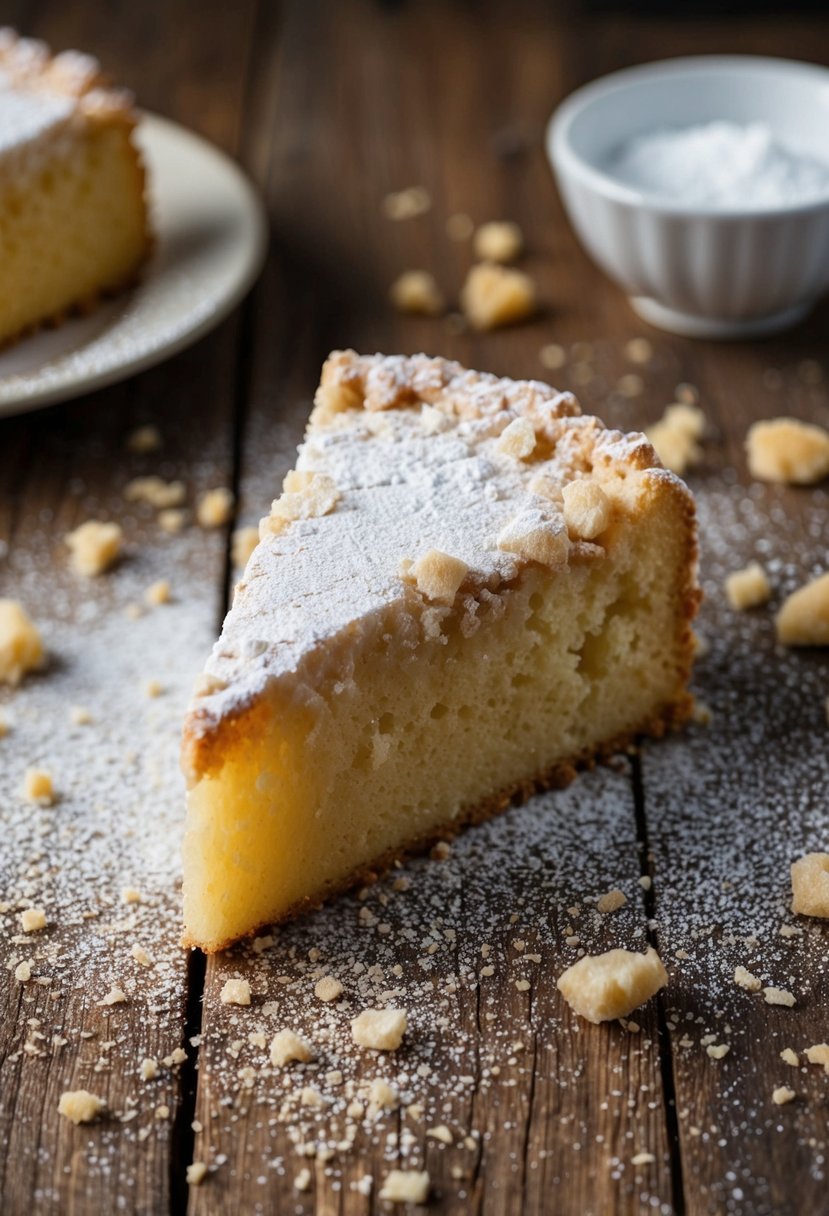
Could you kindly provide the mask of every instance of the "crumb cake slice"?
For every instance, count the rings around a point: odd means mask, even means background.
[[[365,357],[341,351],[328,359],[297,465],[267,517],[186,720],[182,759],[190,790],[184,856],[185,941],[211,951],[327,897],[399,854],[504,809],[514,797],[568,778],[578,764],[611,752],[641,732],[656,734],[686,716],[697,591],[694,504],[686,485],[662,467],[644,436],[608,431],[598,419],[581,415],[575,399],[538,382],[513,382],[425,356]]]
[[[128,94],[108,88],[95,59],[72,51],[52,56],[45,45],[3,28],[0,37],[0,345],[41,324],[60,320],[69,310],[89,307],[101,296],[131,284],[150,248],[144,189],[144,171],[133,137],[136,116]]]

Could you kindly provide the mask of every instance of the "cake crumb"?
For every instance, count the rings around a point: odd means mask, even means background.
[[[140,890],[131,886],[126,886],[121,889],[120,898],[122,903],[131,904],[142,903],[142,896]]]
[[[716,1060],[720,1060],[730,1053],[730,1045],[726,1044],[715,1045],[710,1044],[706,1046],[706,1051],[709,1057]]]
[[[430,1188],[430,1177],[428,1171],[404,1170],[391,1170],[386,1176],[379,1194],[379,1198],[388,1202],[399,1203],[424,1204],[428,1200]]]
[[[138,427],[131,431],[126,440],[126,449],[135,454],[147,454],[159,450],[163,443],[162,436],[157,426],[149,423]]]
[[[825,478],[829,472],[829,433],[824,428],[786,416],[752,424],[745,439],[749,473],[756,479],[769,482],[802,485],[812,484]]]
[[[30,981],[32,977],[31,965],[30,961],[24,960],[17,965],[14,972],[15,978],[19,983],[26,983]]]
[[[523,253],[524,241],[521,229],[516,223],[509,221],[489,221],[479,226],[475,233],[473,246],[476,257],[485,262],[506,263],[514,261]]]
[[[124,489],[124,499],[129,502],[144,502],[159,510],[165,510],[181,506],[186,498],[186,489],[183,482],[179,481],[166,482],[159,477],[154,476],[138,477],[128,482]]]
[[[200,697],[208,696],[224,690],[227,686],[226,682],[220,678],[210,673],[200,673],[195,679],[193,687],[193,697]]]
[[[69,711],[69,718],[73,725],[90,725],[93,721],[93,717],[91,712],[85,707],[77,705],[72,705]]]
[[[73,1091],[66,1091],[61,1094],[58,1105],[58,1113],[77,1125],[91,1122],[105,1109],[105,1103],[101,1098],[83,1089]]]
[[[497,451],[518,459],[525,459],[532,454],[536,446],[536,434],[531,422],[527,418],[518,417],[511,420],[502,432],[496,444]]]
[[[29,802],[45,806],[53,805],[56,799],[56,792],[51,774],[46,770],[35,768],[30,768],[25,771],[23,791],[25,799]]]
[[[489,262],[481,262],[471,268],[461,292],[461,302],[464,313],[474,328],[480,330],[491,330],[532,316],[536,308],[535,290],[531,279],[524,272]]]
[[[436,549],[430,549],[419,557],[411,567],[411,576],[414,580],[419,591],[426,599],[440,603],[451,605],[468,571],[466,563],[448,554]]]
[[[158,1062],[153,1058],[146,1058],[142,1060],[139,1070],[142,1080],[147,1081],[157,1078],[158,1073]]]
[[[734,976],[734,980],[737,985],[748,991],[757,992],[761,990],[762,986],[761,981],[744,967],[739,964],[735,969]]]
[[[251,990],[249,982],[245,979],[231,978],[224,983],[220,993],[220,1003],[241,1006],[249,1006],[251,1002]]]
[[[162,695],[164,691],[164,686],[156,679],[150,679],[145,682],[143,688],[145,695],[150,698],[154,699]]]
[[[652,878],[648,875],[642,875],[638,881],[640,887],[645,891],[650,891],[652,887]]]
[[[829,646],[829,573],[825,573],[796,590],[786,598],[777,615],[775,622],[778,642],[788,646]]]
[[[787,990],[771,986],[763,987],[764,1000],[771,1005],[777,1005],[787,1007],[793,1007],[796,1003],[794,995]]]
[[[780,1053],[781,1060],[791,1066],[795,1067],[799,1067],[800,1061],[798,1055],[790,1048],[785,1048]]]
[[[605,914],[614,912],[626,904],[627,900],[623,892],[618,889],[613,889],[597,899],[597,910],[601,913]]]
[[[567,1002],[575,1012],[589,1021],[596,1023],[625,1017],[659,991],[668,981],[668,975],[656,951],[650,946],[644,955],[617,948],[598,956],[585,955],[563,973],[559,978],[557,986]]]
[[[451,1131],[446,1125],[442,1124],[431,1128],[427,1129],[426,1134],[427,1137],[433,1139],[450,1146],[455,1142]]]
[[[699,442],[704,433],[706,424],[705,415],[697,406],[679,402],[667,406],[661,419],[644,432],[664,466],[681,476],[689,469],[700,463],[703,454]]]
[[[399,1093],[389,1082],[382,1078],[375,1078],[371,1083],[368,1093],[370,1105],[375,1111],[396,1109],[399,1104]]]
[[[592,540],[602,534],[610,524],[612,512],[610,501],[602,488],[594,481],[583,479],[564,484],[562,491],[564,516],[571,538],[575,539]]]
[[[809,853],[791,865],[792,899],[791,911],[796,914],[820,918],[829,918],[829,853]]]
[[[207,1165],[203,1162],[199,1161],[195,1161],[186,1167],[186,1181],[188,1185],[197,1186],[201,1184],[208,1172]]]
[[[387,218],[397,222],[417,217],[429,211],[432,205],[431,197],[427,189],[422,186],[412,186],[396,192],[391,192],[386,195],[383,201],[383,209]]]
[[[653,1163],[656,1159],[652,1153],[648,1152],[640,1152],[631,1158],[631,1164],[636,1166]]]
[[[236,569],[242,569],[246,566],[248,561],[259,541],[259,531],[257,527],[251,526],[246,526],[234,530],[232,537],[231,555],[233,564]]]
[[[112,985],[108,993],[96,1003],[100,1006],[108,1007],[123,1003],[127,1000],[126,996],[122,989],[117,985]]]
[[[166,533],[170,535],[178,535],[183,529],[187,521],[187,512],[180,509],[172,508],[168,508],[159,511],[157,519],[160,528]]]
[[[275,1034],[270,1044],[270,1059],[273,1066],[282,1067],[289,1062],[308,1062],[314,1057],[312,1046],[290,1029],[283,1029]]]
[[[730,574],[725,581],[726,597],[731,607],[739,612],[765,604],[771,596],[771,586],[765,570],[758,562],[752,561],[744,568]]]
[[[165,579],[161,579],[150,585],[144,592],[144,600],[148,605],[156,606],[169,603],[171,598],[171,589],[169,581]]]
[[[330,976],[326,976],[319,979],[316,984],[314,989],[314,993],[317,998],[324,1002],[332,1002],[338,999],[342,994],[344,990],[342,983],[334,977]]]
[[[88,520],[66,536],[65,541],[71,552],[71,564],[76,573],[86,576],[96,576],[111,568],[120,555],[123,538],[122,528],[117,523]]]
[[[394,1051],[400,1047],[407,1025],[407,1014],[405,1010],[393,1009],[366,1009],[351,1021],[352,1039],[356,1045],[378,1051]]]
[[[813,1064],[822,1065],[828,1076],[829,1074],[829,1044],[825,1043],[821,1043],[809,1047],[805,1049],[805,1054],[808,1061]]]
[[[43,909],[38,907],[32,907],[24,910],[20,915],[20,919],[21,927],[24,933],[29,933],[39,931],[46,927],[47,921],[45,913]]]
[[[787,1104],[794,1100],[796,1094],[794,1090],[786,1086],[779,1086],[774,1089],[772,1093],[772,1100],[774,1104],[779,1105]]]
[[[395,308],[402,313],[438,316],[445,311],[445,300],[434,277],[429,271],[412,269],[403,272],[393,283],[389,291],[390,300]]]
[[[144,947],[138,943],[134,943],[131,948],[131,956],[140,966],[149,967],[153,965],[153,959]]]
[[[302,1193],[306,1192],[310,1189],[311,1179],[311,1174],[308,1168],[303,1168],[295,1177],[293,1181],[293,1186],[295,1190]]]
[[[20,602],[9,598],[0,598],[0,682],[16,686],[25,674],[40,667],[43,663],[44,653],[41,635]]]
[[[198,524],[204,529],[213,529],[221,527],[228,523],[231,518],[235,499],[232,491],[225,487],[218,487],[207,491],[200,498],[197,506],[196,515]]]

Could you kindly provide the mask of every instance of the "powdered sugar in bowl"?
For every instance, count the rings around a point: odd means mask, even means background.
[[[664,61],[618,72],[576,91],[557,109],[548,129],[548,151],[570,220],[593,259],[627,292],[636,311],[653,325],[691,336],[731,338],[772,333],[800,321],[829,286],[829,69],[797,62],[746,56],[705,56]]]

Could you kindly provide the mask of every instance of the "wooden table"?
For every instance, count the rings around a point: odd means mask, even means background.
[[[771,571],[776,598],[827,565],[827,492],[752,486],[741,447],[750,420],[785,412],[827,423],[826,308],[780,340],[739,346],[691,342],[647,330],[579,249],[562,215],[541,144],[551,108],[577,84],[615,68],[669,54],[726,51],[770,53],[829,63],[829,24],[814,18],[686,21],[585,15],[548,4],[196,3],[10,3],[3,17],[27,33],[94,51],[146,106],[197,129],[240,158],[267,197],[273,238],[265,274],[244,307],[213,335],[158,369],[85,399],[0,424],[1,594],[21,597],[45,631],[51,664],[4,700],[12,728],[0,744],[3,962],[0,972],[0,1208],[5,1213],[366,1213],[385,1210],[377,1191],[394,1164],[428,1168],[436,1213],[619,1213],[825,1213],[829,1076],[778,1056],[829,1039],[829,936],[820,921],[788,923],[788,864],[802,852],[829,846],[826,655],[779,651],[769,609],[738,617],[725,606],[723,576],[756,555]],[[237,494],[235,525],[256,522],[276,492],[301,434],[322,359],[331,347],[432,352],[511,376],[543,376],[539,350],[551,342],[567,352],[557,380],[613,424],[635,429],[656,420],[682,381],[696,386],[710,426],[703,465],[690,476],[700,504],[706,601],[696,685],[713,718],[464,836],[445,861],[419,859],[367,890],[275,933],[272,942],[209,959],[180,950],[177,853],[183,791],[176,767],[177,733],[188,690],[221,622],[231,578],[228,529],[162,534],[151,512],[123,502],[125,481],[145,471],[184,479],[190,499],[218,484]],[[446,235],[453,213],[518,221],[544,309],[534,322],[481,337],[432,319],[401,318],[388,306],[388,286],[403,268],[429,267],[454,299],[471,260],[470,246]],[[556,994],[555,979],[580,951],[656,943],[671,972],[670,986],[636,1017],[640,1029],[579,1024]],[[395,988],[411,1009],[409,1044],[392,1062],[354,1058],[342,1030],[368,995]],[[128,557],[111,575],[83,584],[67,570],[62,535],[92,513],[121,521]],[[263,1044],[284,1023],[316,1039],[321,1057],[301,1081],[271,1071]],[[374,1076],[389,1076],[407,1096],[403,1106],[366,1123],[346,1114],[347,1097]],[[61,1092],[82,1086],[102,1095],[107,1115],[78,1128],[56,1114]],[[29,764],[51,767],[61,797],[53,809],[25,807],[18,791]],[[403,223],[384,218],[383,196],[411,184],[428,188],[432,210]],[[795,1008],[775,1007],[732,982],[735,965],[796,994]],[[144,458],[125,451],[124,436],[145,421],[159,425],[165,448]],[[345,1001],[325,1008],[311,996],[315,975],[332,970],[346,978]],[[218,999],[226,978],[248,976],[254,1004],[238,1009]],[[48,929],[20,938],[17,914],[26,901],[46,908]],[[165,576],[173,585],[170,605],[136,609],[148,584]],[[598,916],[594,897],[619,886],[628,900],[615,915]],[[624,344],[644,335],[654,350],[646,367],[630,363]],[[323,1108],[296,1105],[300,1083],[323,1091]],[[204,1182],[188,1189],[184,1168],[193,1160],[210,1166]],[[772,1089],[788,1083],[798,1095],[788,1106],[772,1104]],[[621,376],[641,375],[641,392],[619,392]],[[19,983],[13,967],[31,958],[33,980]],[[92,723],[73,724],[68,706],[87,707]],[[156,1078],[141,1078],[142,1059],[159,1060]],[[122,903],[122,888],[137,887],[143,902]],[[115,984],[127,999],[100,1004]]]

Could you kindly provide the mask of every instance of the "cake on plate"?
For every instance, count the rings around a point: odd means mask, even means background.
[[[662,466],[642,434],[624,435],[581,413],[574,398],[538,382],[501,379],[441,359],[338,352],[325,365],[304,443],[261,532],[186,718],[182,760],[189,787],[184,860],[185,941],[211,951],[323,900],[406,852],[500,811],[516,798],[572,778],[577,766],[614,752],[642,733],[657,735],[688,716],[692,626],[698,600],[694,503],[686,485]]]
[[[101,297],[132,284],[150,248],[143,165],[134,140],[136,117],[129,94],[108,88],[95,59],[72,51],[52,56],[45,45],[3,28],[0,37],[0,346],[44,323],[58,321],[71,310],[88,308]]]

